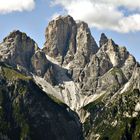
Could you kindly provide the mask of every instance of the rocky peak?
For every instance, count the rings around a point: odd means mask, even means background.
[[[77,21],[77,28],[81,28],[80,29],[87,32],[88,33],[90,33],[90,28],[89,30],[88,24],[83,21],[79,21],[78,23]]]
[[[19,30],[15,30],[9,34],[9,35],[2,40],[5,42],[8,40],[10,41],[10,38],[12,42],[12,38],[13,39],[18,35],[22,35],[22,31],[21,33]]]
[[[57,61],[61,64],[67,64],[73,60],[76,53],[78,52],[83,53],[87,56],[88,56],[89,58],[90,54],[96,53],[98,49],[97,45],[94,39],[91,35],[90,31],[87,24],[83,22],[76,23],[71,16],[63,16],[65,17],[60,16],[59,17],[52,21],[51,21],[46,29],[46,41],[44,49],[43,49],[46,54],[57,59]]]
[[[85,56],[89,57],[91,53],[92,54],[95,54],[97,52],[98,48],[98,47],[94,39],[91,34],[90,30],[87,23],[83,22],[79,22],[78,24],[77,22],[77,38],[76,36],[77,44],[77,51],[79,51],[83,52]]]
[[[18,47],[30,47],[30,46],[34,48],[34,50],[38,50],[39,49],[37,45],[34,40],[27,36],[26,33],[22,32],[18,30],[14,30],[14,31],[10,33],[7,37],[4,38],[2,43],[6,43],[4,44],[7,45],[11,47],[11,46]],[[27,45],[24,44],[27,43]]]
[[[112,39],[108,39],[106,43],[105,44],[101,46],[101,49],[106,52],[107,51],[113,52],[114,51],[118,51],[118,45],[116,45],[114,41]]]
[[[24,133],[27,127],[19,122],[23,115],[29,116],[31,122],[26,122],[32,127],[36,128],[32,131],[35,135],[34,140],[38,134],[39,139],[49,138],[47,139],[67,140],[71,139],[82,140],[81,135],[81,127],[77,118],[70,110],[71,107],[79,116],[83,125],[83,131],[86,140],[103,139],[128,139],[132,138],[139,139],[140,134],[139,132],[140,124],[139,120],[140,112],[140,64],[138,64],[133,56],[128,52],[126,48],[118,45],[111,39],[108,39],[104,33],[101,34],[99,49],[91,33],[89,27],[85,22],[78,22],[77,24],[71,16],[59,16],[59,17],[51,21],[46,29],[46,41],[44,49],[40,50],[34,41],[24,33],[17,31],[10,33],[0,45],[0,105],[0,109],[6,109],[7,117],[11,111],[11,113],[20,109],[16,108],[11,108],[16,102],[15,107],[19,107],[17,103],[21,100],[22,107],[26,104],[26,110],[18,112],[20,118],[14,120],[18,122],[19,127],[25,128]],[[68,107],[58,110],[59,106],[53,103],[47,104],[51,101],[47,99],[46,94],[50,97],[57,103],[61,105],[67,104],[70,108]],[[22,69],[34,75],[32,77],[26,76],[21,73]],[[14,130],[10,128],[11,136],[17,127],[17,122],[13,126]],[[30,84],[31,78],[33,78],[36,83],[34,86]],[[26,82],[16,86],[16,81]],[[8,62],[10,66],[2,62],[1,61]],[[7,106],[9,109],[15,109],[7,112]],[[9,133],[9,125],[8,126],[7,133]],[[10,99],[8,104],[7,96]],[[6,123],[10,124],[8,119]],[[13,119],[10,123],[13,125]],[[6,106],[3,107],[4,101]],[[64,109],[65,113],[61,112]],[[113,132],[118,132],[117,135]],[[14,68],[10,69],[12,65]],[[4,122],[5,118],[1,121]]]
[[[46,64],[47,66],[48,62],[47,60],[44,52],[38,51],[40,50],[37,45],[35,41],[29,37],[24,33],[19,31],[20,30],[16,30],[16,31],[11,32],[3,41],[0,45],[0,61],[6,62],[8,64],[18,68],[21,71],[25,73],[32,72],[33,72],[36,74],[38,74],[40,70],[40,72],[39,76],[40,75],[44,74],[46,69]]]
[[[44,50],[46,54],[52,57],[57,58],[58,61],[62,64],[66,55],[69,49],[72,55],[75,53],[76,47],[76,42],[75,38],[76,34],[76,24],[72,17],[68,16],[62,17],[63,16],[59,16],[59,17],[49,23],[48,27],[46,29],[46,34],[45,32],[46,40],[45,46]]]
[[[103,54],[103,53],[107,55],[109,57],[110,61],[111,62],[113,66],[120,66],[118,67],[122,66],[128,57],[129,53],[125,47],[118,46],[112,39],[108,39],[104,34],[101,35],[100,44],[100,49],[98,53],[99,56],[99,54]]]
[[[99,43],[100,47],[101,47],[108,42],[108,40],[107,36],[103,33],[102,32]]]
[[[42,75],[43,77],[48,68],[50,64],[45,55],[45,53],[41,50],[37,50],[39,51],[36,51],[34,55],[32,57],[31,61],[32,65],[32,69],[33,73],[37,75],[42,77]]]
[[[58,25],[60,21],[62,21],[69,24],[75,24],[75,22],[73,18],[69,15],[65,16],[60,16],[62,15],[58,16],[58,17],[52,21],[56,22],[56,25],[58,22]],[[50,21],[50,23],[51,23],[51,22]]]

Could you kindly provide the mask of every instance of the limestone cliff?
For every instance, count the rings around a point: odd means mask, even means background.
[[[25,112],[22,117],[24,116],[30,124],[29,117],[34,117],[32,122],[36,125],[31,125],[26,128],[31,127],[33,133],[28,132],[24,137],[38,136],[42,138],[41,136],[51,139],[63,139],[67,140],[71,139],[82,140],[80,121],[83,123],[83,135],[86,140],[136,140],[140,139],[140,123],[139,119],[140,105],[140,66],[133,55],[130,54],[125,47],[120,46],[111,39],[110,39],[102,32],[99,43],[99,48],[93,37],[87,24],[81,21],[77,22],[70,16],[59,16],[59,17],[51,21],[46,29],[45,34],[46,40],[43,49],[39,49],[34,41],[24,33],[17,31],[10,33],[3,41],[0,45],[0,61],[10,65],[10,69],[15,69],[18,73],[27,75],[25,79],[30,76],[35,82],[23,82],[29,91],[22,97],[19,93],[14,91],[18,90],[21,79],[13,83],[8,79],[2,78],[1,83],[1,87],[6,89],[1,91],[2,99],[7,87],[8,105],[12,106],[13,102],[17,102],[16,107],[19,107],[19,102],[25,107]],[[10,121],[10,125],[13,127],[17,126],[20,130],[18,138],[22,135],[22,128],[20,123],[15,120],[16,124]],[[41,130],[37,132],[36,128],[40,125],[43,126],[42,131]],[[11,129],[7,128],[6,127],[6,134],[12,133]],[[12,74],[6,73],[5,75],[11,78]],[[32,96],[32,99],[26,97],[26,94]],[[54,103],[49,97],[58,102]],[[29,106],[25,103],[31,103],[32,106]],[[75,113],[79,115],[80,122],[77,116]],[[28,110],[28,106],[32,111]],[[51,125],[51,129],[47,128]],[[9,102],[9,96],[11,97]],[[36,111],[35,108],[39,108]],[[58,127],[58,126],[60,126],[60,131]],[[1,72],[3,72],[3,67]],[[17,84],[14,88],[13,86]],[[70,109],[74,111],[73,113]],[[47,130],[46,135],[45,130]],[[12,77],[16,78],[17,76]]]

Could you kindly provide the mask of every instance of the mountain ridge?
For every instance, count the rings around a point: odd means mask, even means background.
[[[115,43],[112,39],[108,39],[106,35],[102,32],[98,47],[94,38],[91,34],[90,30],[87,24],[81,21],[77,23],[70,15],[66,16],[61,16],[51,21],[46,29],[45,33],[46,41],[43,49],[40,49],[35,42],[25,34],[18,31],[14,31],[7,37],[3,41],[0,45],[0,61],[12,66],[21,73],[31,77],[33,80],[47,95],[64,103],[79,115],[80,120],[83,126],[83,134],[85,140],[93,140],[99,139],[103,140],[107,139],[112,140],[124,140],[129,138],[136,140],[139,138],[139,109],[136,109],[139,103],[139,96],[140,86],[139,79],[140,75],[139,64],[134,57],[134,56],[129,53],[125,47],[121,47]],[[118,136],[112,135],[117,129],[118,133]],[[79,140],[81,139],[80,134],[81,128],[79,127]],[[135,129],[132,130],[133,124],[135,120]],[[125,125],[130,126],[127,131]],[[59,140],[59,135],[58,137],[54,138]],[[130,100],[131,96],[133,100]],[[131,109],[131,103],[133,104]],[[120,132],[121,127],[122,125],[122,129]],[[110,126],[112,130],[109,129]],[[121,107],[120,109],[119,103]]]

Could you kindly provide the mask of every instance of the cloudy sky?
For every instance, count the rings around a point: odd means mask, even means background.
[[[126,46],[128,49],[137,59],[140,63],[140,5],[140,0],[0,0],[0,42],[11,30],[18,29],[26,33],[34,39],[38,43],[41,48],[44,42],[44,32],[47,25],[50,20],[60,15],[65,15],[69,14],[76,20],[82,20],[88,23],[91,29],[92,33],[98,44],[101,32],[104,32],[109,38],[113,38],[115,42],[122,46]]]

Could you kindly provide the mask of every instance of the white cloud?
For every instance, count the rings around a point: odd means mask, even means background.
[[[140,0],[100,0],[103,2],[103,1],[106,2],[107,1],[107,3],[112,4],[116,6],[123,6],[132,10],[135,10],[140,8]]]
[[[134,0],[136,1],[128,0],[70,0],[55,0],[50,3],[54,6],[57,5],[61,5],[68,14],[74,17],[75,20],[82,20],[86,22],[91,26],[89,27],[95,27],[99,29],[108,29],[124,33],[127,33],[133,31],[140,31],[140,0]],[[132,14],[127,14],[130,13]],[[122,8],[123,6],[123,10]]]
[[[52,17],[51,18],[51,19],[55,19],[59,16],[61,15],[58,13],[54,13]]]
[[[126,33],[131,31],[132,32],[136,31],[140,31],[140,14],[133,14],[135,15],[131,15],[127,17],[123,17],[123,18],[119,20],[119,25],[117,30],[121,32],[122,32]]]
[[[0,0],[0,14],[4,14],[16,11],[20,11],[19,12],[26,10],[24,11],[29,11],[33,10],[33,9],[35,6],[35,1],[33,0]]]

